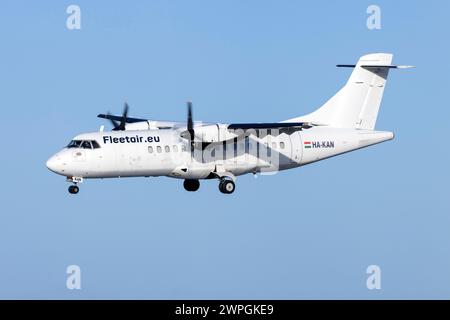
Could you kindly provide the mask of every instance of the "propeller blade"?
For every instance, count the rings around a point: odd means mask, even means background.
[[[187,102],[188,112],[187,127],[188,131],[194,130],[193,129],[193,124],[192,107],[192,102],[190,101]]]
[[[120,124],[114,120],[110,118],[108,118],[113,126],[113,129],[114,131],[119,130]],[[111,115],[108,111],[107,116],[111,116]]]
[[[190,145],[191,157],[193,157],[194,147],[194,143],[195,133],[193,123],[192,107],[192,103],[193,102],[189,101],[187,103],[188,112],[187,121],[187,131],[189,132],[190,136]]]
[[[129,106],[125,101],[124,108],[121,121],[119,126],[119,130],[125,130],[126,128],[127,118],[129,107]]]

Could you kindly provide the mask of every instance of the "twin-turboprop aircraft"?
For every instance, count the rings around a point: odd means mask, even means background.
[[[188,191],[197,191],[200,185],[199,179],[218,179],[220,192],[227,194],[234,193],[236,176],[251,173],[274,172],[298,167],[344,153],[393,139],[393,132],[374,130],[377,117],[389,70],[395,68],[407,68],[411,66],[396,66],[391,64],[392,54],[379,53],[366,55],[360,58],[356,65],[338,65],[338,67],[350,67],[354,69],[347,83],[329,100],[320,108],[307,115],[279,122],[269,123],[234,123],[230,124],[193,122],[192,105],[189,101],[187,123],[148,120],[128,117],[128,104],[121,116],[102,114],[97,116],[111,121],[113,130],[108,132],[103,131],[81,134],[77,136],[63,149],[47,160],[47,166],[50,170],[67,178],[70,183],[69,192],[74,195],[79,192],[78,184],[85,179],[101,178],[165,176],[184,180],[184,188]]]

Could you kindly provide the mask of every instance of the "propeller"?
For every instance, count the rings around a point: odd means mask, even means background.
[[[110,118],[112,116],[110,112],[108,112],[107,115],[107,119],[109,119],[113,126],[113,130],[118,130],[118,129],[120,126],[120,124],[114,120]]]
[[[125,102],[121,120],[120,119],[120,123],[110,118],[109,119],[113,126],[113,131],[123,131],[126,129],[125,126],[127,122],[127,117],[129,109],[129,105]],[[108,113],[108,116],[110,116],[110,113]]]
[[[193,157],[194,147],[195,142],[194,141],[195,137],[195,133],[193,123],[192,106],[192,102],[188,100],[187,105],[188,112],[187,119],[187,130],[189,134],[190,144],[191,157]]]

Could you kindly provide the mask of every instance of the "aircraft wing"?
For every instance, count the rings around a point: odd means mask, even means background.
[[[264,134],[264,130],[267,130],[266,133],[267,134],[269,129],[271,135],[278,135],[283,133],[290,134],[297,131],[301,131],[305,129],[309,129],[320,124],[318,124],[307,122],[278,122],[274,123],[237,123],[229,124],[227,127],[228,130],[259,130],[260,134]]]
[[[267,129],[288,128],[300,128],[311,127],[311,123],[301,122],[281,122],[276,123],[239,123],[229,124],[227,128],[231,130],[242,129]]]
[[[230,131],[242,130],[250,134],[252,130],[258,131],[258,136],[263,137],[268,134],[275,136],[277,136],[284,133],[289,135],[297,131],[301,131],[305,129],[309,129],[320,124],[316,124],[308,122],[277,122],[275,123],[233,123],[227,125],[227,129]]]
[[[257,135],[261,138],[269,134],[275,136],[285,133],[286,134],[292,134],[293,132],[300,131],[304,129],[309,129],[318,124],[314,124],[307,122],[278,122],[274,123],[234,123],[226,125],[226,130],[234,131],[237,135],[227,139],[219,141],[211,142],[196,142],[195,144],[196,148],[200,148],[204,149],[209,146],[221,145],[224,143],[232,143],[237,140],[237,141],[242,140],[252,135],[252,130],[258,131]],[[197,130],[202,128],[200,126]],[[243,131],[241,132],[235,132],[238,131]]]
[[[119,121],[119,122],[123,120],[123,116],[118,116],[106,114],[99,114],[97,117],[110,120]],[[144,119],[127,117],[126,118],[125,122],[127,123],[146,122],[147,120],[148,119]]]

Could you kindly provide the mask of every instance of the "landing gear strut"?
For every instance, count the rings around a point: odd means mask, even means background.
[[[183,185],[185,189],[185,190],[193,192],[198,190],[200,186],[200,184],[199,180],[195,179],[185,179]]]
[[[235,185],[233,181],[228,179],[221,179],[220,183],[219,184],[219,189],[222,193],[226,194],[230,194],[234,192],[235,188]]]
[[[74,184],[70,186],[69,186],[68,190],[70,194],[76,194],[79,192],[79,188],[77,185],[78,183],[82,183],[83,182],[83,178],[81,177],[67,177],[66,181]]]
[[[79,187],[75,185],[70,185],[72,186],[69,186],[68,190],[70,194],[77,194],[79,191]]]

